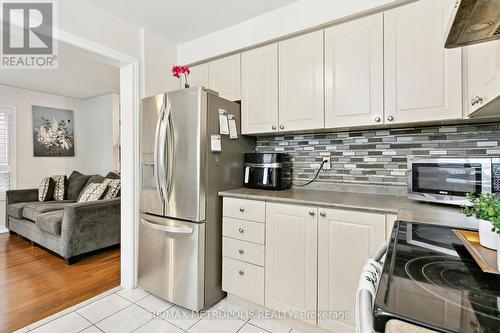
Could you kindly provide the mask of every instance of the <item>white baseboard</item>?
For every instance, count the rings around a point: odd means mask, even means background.
[[[0,235],[1,233],[5,233],[9,232],[9,229],[5,228],[0,228]]]

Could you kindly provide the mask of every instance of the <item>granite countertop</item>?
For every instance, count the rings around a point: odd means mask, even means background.
[[[474,219],[466,217],[459,213],[459,207],[431,204],[411,200],[400,196],[346,192],[320,190],[298,189],[292,189],[281,191],[272,191],[244,188],[237,189],[219,192],[220,196],[264,201],[271,202],[310,205],[321,207],[360,210],[390,214],[397,214],[399,219],[407,221],[426,223],[450,226],[459,228],[478,229]]]

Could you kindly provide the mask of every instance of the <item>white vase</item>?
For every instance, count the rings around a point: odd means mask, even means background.
[[[479,235],[481,247],[482,246],[493,250],[497,250],[498,236],[497,232],[492,231],[493,227],[492,222],[480,219],[479,219],[478,223],[479,225]]]

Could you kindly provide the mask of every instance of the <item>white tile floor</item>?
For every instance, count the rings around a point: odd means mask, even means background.
[[[122,333],[132,332],[145,333],[248,333],[299,333],[283,322],[269,319],[257,319],[250,316],[230,316],[231,312],[245,310],[225,299],[208,311],[201,314],[181,308],[156,297],[141,289],[126,290],[121,288],[106,293],[17,331],[39,333],[45,332],[56,333],[96,333],[100,332],[111,333],[117,332]]]

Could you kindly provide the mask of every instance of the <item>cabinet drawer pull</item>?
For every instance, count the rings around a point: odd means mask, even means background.
[[[244,233],[244,229],[242,228],[240,228],[238,229],[239,233]]]
[[[309,210],[309,215],[312,216],[316,215],[315,214],[315,212],[311,210],[310,212]]]
[[[240,212],[244,212],[246,210],[242,207],[240,207],[239,210]]]
[[[244,250],[243,249],[239,249],[238,253],[239,251],[239,254],[243,255],[244,254]]]
[[[326,215],[326,214],[323,210],[321,213],[320,211],[320,216],[323,217],[327,216]]]
[[[243,270],[239,270],[239,272],[238,272],[240,276],[243,276],[244,275],[244,271]]]

